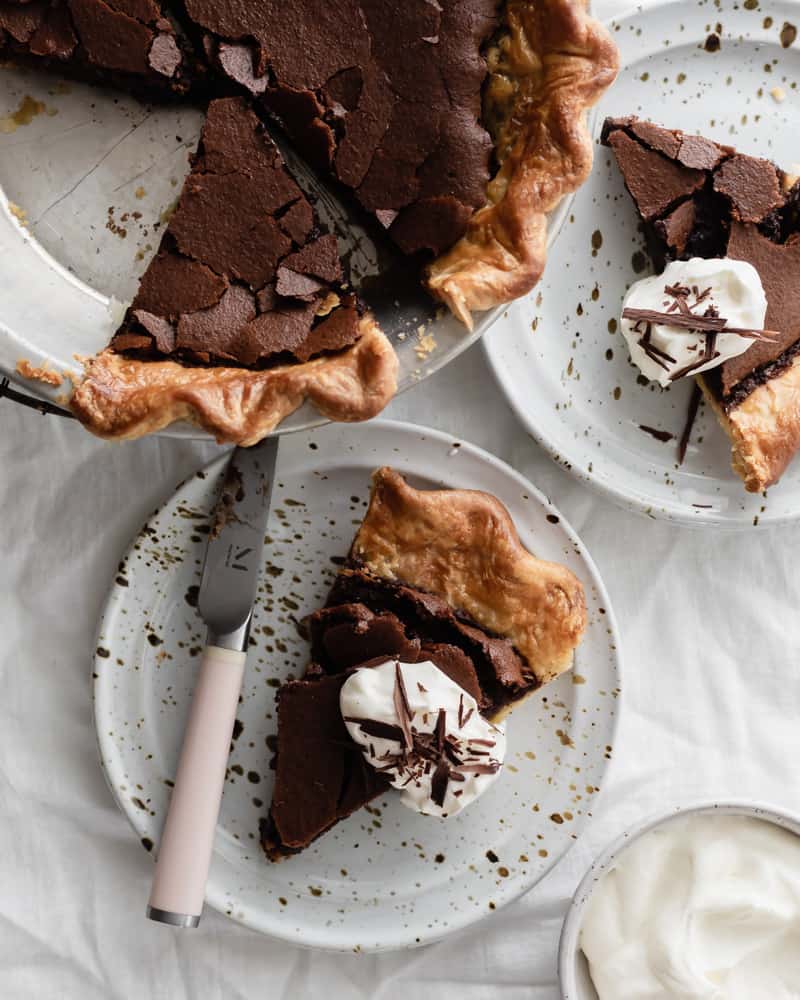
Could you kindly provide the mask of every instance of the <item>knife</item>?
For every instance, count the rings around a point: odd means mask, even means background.
[[[198,608],[209,632],[193,697],[168,812],[159,847],[147,913],[149,919],[180,927],[196,927],[200,920],[245,663],[251,621],[274,482],[279,439],[276,435],[251,448],[237,448],[230,459],[212,522],[198,597]]]

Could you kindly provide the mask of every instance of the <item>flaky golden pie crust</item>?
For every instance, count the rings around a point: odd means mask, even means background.
[[[595,104],[613,81],[618,69],[618,52],[605,28],[587,15],[583,0],[508,0],[507,9],[508,36],[501,52],[496,53],[497,69],[490,78],[488,95],[498,80],[512,88],[509,111],[494,138],[501,166],[488,186],[488,203],[471,217],[466,234],[429,267],[427,285],[432,294],[443,301],[468,327],[472,326],[471,312],[495,307],[527,293],[541,277],[546,259],[547,216],[565,195],[577,189],[587,177],[593,161],[592,142],[585,123],[585,110]]]
[[[697,379],[706,398],[732,442],[732,468],[742,479],[748,492],[762,492],[776,483],[800,448],[800,358],[796,358],[787,369],[756,388],[739,404],[726,411],[701,377]]]
[[[572,665],[574,651],[586,627],[585,594],[581,583],[566,567],[536,558],[523,547],[509,513],[499,500],[485,492],[465,490],[415,490],[396,471],[385,467],[375,471],[369,509],[352,545],[351,558],[378,577],[402,583],[433,593],[488,632],[509,639],[528,664],[540,684],[550,681]]]
[[[398,361],[392,346],[369,313],[360,320],[361,337],[352,347],[334,355],[321,356],[307,362],[260,370],[233,367],[189,367],[170,360],[148,361],[127,357],[108,349],[85,362],[85,376],[76,388],[71,401],[72,411],[90,431],[104,438],[127,439],[154,432],[178,420],[188,420],[213,434],[218,441],[247,446],[257,443],[308,398],[324,416],[337,421],[358,421],[368,419],[380,412],[396,392]]]

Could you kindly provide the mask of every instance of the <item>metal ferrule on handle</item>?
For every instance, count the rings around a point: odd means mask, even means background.
[[[162,835],[147,913],[150,919],[182,927],[196,927],[200,920],[224,783],[227,763],[242,681],[246,655],[244,651],[209,644],[204,651],[166,821]]]

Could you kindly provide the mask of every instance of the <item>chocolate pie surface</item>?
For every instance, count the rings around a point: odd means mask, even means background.
[[[303,339],[307,314],[322,325],[308,298],[318,291],[312,283],[343,284],[348,276],[326,277],[287,266],[293,285],[254,265],[261,252],[269,265],[282,266],[285,254],[303,251],[310,236],[275,227],[288,202],[275,206],[250,168],[269,158],[263,151],[246,166],[242,157],[209,156],[205,147],[225,141],[221,118],[245,107],[228,99],[238,93],[258,119],[280,129],[306,161],[403,254],[412,257],[430,292],[470,326],[473,313],[526,293],[540,277],[545,258],[546,213],[583,181],[591,165],[591,148],[583,116],[615,77],[618,55],[605,29],[587,16],[582,0],[449,0],[396,4],[381,0],[345,0],[335,5],[309,0],[284,5],[270,0],[189,0],[170,6],[145,0],[0,0],[0,54],[154,99],[212,101],[208,123],[177,213],[110,350],[88,363],[88,386],[77,394],[75,411],[95,432],[110,437],[133,437],[178,419],[194,420],[223,440],[250,444],[308,398],[332,419],[363,419],[380,410],[392,393],[388,344],[352,293],[335,314],[336,336],[306,360],[291,352],[257,350],[252,329],[242,335],[252,350],[232,344],[231,323],[256,323],[262,342],[278,322],[261,317],[285,315],[295,344]],[[353,309],[361,319],[357,338],[340,347],[344,325],[353,333]],[[244,205],[258,217],[245,233]],[[300,202],[290,210],[298,227],[308,221],[300,218]],[[194,299],[176,291],[185,277]],[[270,284],[278,298],[274,307],[266,290]],[[276,230],[293,243],[287,252]],[[159,309],[150,309],[156,285]],[[254,315],[246,291],[257,297]],[[120,415],[112,413],[118,393]]]
[[[203,60],[197,58],[192,44],[183,31],[170,6],[157,0],[0,0],[0,58],[42,66],[87,82],[113,85],[145,98],[184,95],[200,82],[206,74]]]
[[[617,52],[605,29],[586,15],[582,0],[506,0],[445,0],[435,3],[417,0],[398,5],[381,0],[345,0],[332,6],[311,0],[290,4],[269,2],[258,5],[186,0],[187,13],[204,38],[217,67],[267,105],[312,164],[352,191],[360,205],[375,216],[403,252],[434,255],[427,277],[428,289],[469,326],[472,311],[490,308],[526,293],[540,277],[545,261],[546,213],[586,178],[592,162],[592,146],[583,121],[585,110],[596,102],[617,74]]]
[[[611,148],[644,225],[650,255],[657,271],[672,259],[728,257],[750,263],[758,272],[767,298],[766,328],[771,340],[758,340],[745,352],[696,378],[732,443],[732,465],[750,492],[760,492],[777,482],[800,447],[800,235],[800,182],[769,161],[739,153],[734,148],[631,117],[605,121],[602,141]]]
[[[322,232],[313,207],[286,169],[278,151],[256,114],[241,97],[212,101],[191,170],[157,252],[143,276],[136,295],[108,349],[86,363],[86,376],[73,394],[72,407],[84,424],[102,437],[133,438],[183,418],[199,424],[221,439],[249,445],[260,439],[309,397],[323,414],[338,420],[366,419],[379,412],[395,392],[397,360],[391,345],[352,291],[346,290],[336,237]]]
[[[278,691],[278,730],[273,799],[269,815],[262,823],[262,843],[272,860],[302,850],[333,825],[387,790],[388,781],[367,763],[345,728],[339,709],[339,693],[352,668],[373,666],[393,658],[410,665],[405,672],[413,678],[413,663],[430,660],[476,700],[480,713],[498,722],[520,701],[568,668],[587,623],[582,584],[563,566],[538,560],[522,547],[507,510],[489,494],[463,490],[415,490],[390,468],[376,471],[369,509],[323,608],[310,616],[311,663],[302,679],[288,681]]]

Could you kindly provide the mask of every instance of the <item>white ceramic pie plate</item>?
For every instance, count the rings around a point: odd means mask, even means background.
[[[612,755],[619,706],[620,658],[616,624],[602,583],[584,547],[550,503],[521,476],[491,455],[435,431],[381,420],[357,427],[331,425],[282,439],[269,536],[239,717],[243,726],[234,743],[207,894],[209,905],[254,929],[298,944],[338,950],[384,950],[430,942],[480,919],[534,886],[572,845],[590,816]],[[585,584],[590,622],[573,670],[519,707],[508,721],[509,750],[503,775],[473,807],[447,822],[417,815],[390,793],[339,825],[297,857],[270,865],[258,844],[258,824],[268,807],[273,783],[267,739],[275,733],[274,696],[279,682],[304,670],[308,653],[296,623],[321,604],[366,507],[371,470],[389,462],[419,485],[480,488],[493,492],[509,507],[524,544],[541,557],[567,564]],[[94,681],[95,718],[101,757],[112,792],[148,850],[158,841],[205,630],[190,600],[200,577],[208,521],[225,461],[224,456],[184,483],[144,527],[122,563],[99,626]]]
[[[483,344],[501,387],[524,425],[555,460],[620,503],[647,514],[698,525],[748,526],[786,521],[800,516],[800,462],[796,462],[767,497],[748,495],[730,467],[730,443],[706,407],[697,422],[685,463],[678,468],[676,441],[661,442],[640,429],[640,424],[680,436],[686,418],[691,379],[664,391],[651,384],[639,384],[621,334],[608,329],[618,319],[624,290],[648,269],[635,211],[608,149],[597,147],[593,174],[577,194],[538,291],[514,307]],[[800,96],[795,85],[800,76],[800,50],[797,42],[784,48],[800,18],[799,4],[720,0],[655,5],[611,24],[623,67],[617,82],[600,105],[595,121],[596,136],[606,115],[634,114],[689,131],[695,131],[772,159],[788,170],[800,160]],[[706,40],[715,33],[722,43],[718,51],[707,51]]]
[[[189,167],[188,155],[195,148],[203,115],[194,107],[147,107],[125,96],[75,83],[65,84],[48,75],[3,65],[0,69],[0,372],[22,382],[16,368],[21,359],[68,377],[81,370],[75,358],[93,355],[107,344],[161,237],[167,211],[174,203]],[[415,334],[400,339],[388,328],[400,361],[400,392],[426,378],[474,343],[502,312],[500,308],[478,316],[472,333],[448,314],[428,325],[426,332],[434,334],[435,347],[421,351]],[[323,218],[338,234],[341,246],[352,251],[350,261],[354,276],[375,271],[375,249],[366,233],[353,226],[340,205],[322,193],[318,207]],[[309,403],[282,422],[279,433],[317,426],[325,421]],[[26,379],[25,390],[59,403],[70,385],[52,386]],[[568,197],[550,217],[549,239],[552,243],[569,211]],[[197,428],[176,424],[161,433],[171,436],[202,436]]]

